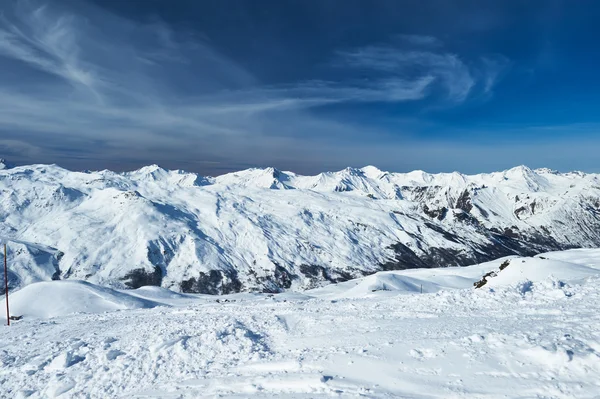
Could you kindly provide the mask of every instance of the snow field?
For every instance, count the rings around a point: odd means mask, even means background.
[[[599,250],[580,250],[546,254],[536,258],[510,258],[510,265],[479,290],[471,285],[485,273],[497,269],[505,259],[471,267],[386,272],[308,292],[272,295],[240,294],[216,297],[173,293],[153,286],[130,291],[116,291],[78,282],[53,282],[30,285],[12,295],[15,306],[29,315],[22,320],[0,330],[0,397],[60,398],[233,398],[266,397],[301,398],[334,397],[408,398],[597,398],[600,391],[600,291]]]

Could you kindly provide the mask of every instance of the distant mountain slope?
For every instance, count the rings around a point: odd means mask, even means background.
[[[49,279],[80,279],[117,288],[157,285],[184,292],[221,293],[315,288],[328,282],[342,281],[384,270],[473,264],[508,255],[526,255],[567,248],[600,246],[600,175],[573,172],[564,174],[545,169],[535,171],[523,166],[496,173],[469,176],[458,173],[433,174],[417,171],[404,174],[383,172],[372,166],[304,176],[271,168],[246,170],[213,178],[180,171],[169,171],[154,165],[122,174],[109,171],[72,172],[53,165],[34,165],[0,169],[0,235],[20,242],[10,246],[12,287]]]

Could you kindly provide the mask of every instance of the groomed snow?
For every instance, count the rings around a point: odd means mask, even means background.
[[[424,269],[378,273],[364,278],[301,293],[267,294],[239,294],[223,296],[184,295],[153,286],[123,292],[77,281],[34,283],[10,295],[14,314],[25,314],[24,319],[0,329],[0,398],[73,398],[214,398],[280,397],[291,398],[341,397],[399,398],[598,398],[600,382],[600,250],[575,250],[544,254],[534,258],[513,257],[464,268]],[[473,283],[492,270],[497,272],[482,289],[473,289]],[[510,264],[500,272],[499,267],[508,260]]]

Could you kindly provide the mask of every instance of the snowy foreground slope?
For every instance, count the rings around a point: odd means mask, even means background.
[[[519,167],[502,172],[469,176],[456,173],[434,175],[418,171],[404,174],[383,172],[373,167],[322,173],[316,176],[302,176],[273,169],[250,169],[213,178],[180,171],[168,171],[155,166],[120,174],[109,171],[72,172],[53,165],[34,165],[0,169],[0,237],[9,238],[10,286],[15,289],[37,281],[75,279],[118,288],[155,285],[181,292],[195,293],[272,292],[307,289],[372,274],[377,271],[474,264],[510,255],[533,255],[545,251],[600,246],[600,176],[578,172],[564,173]]]
[[[236,294],[219,297],[176,293],[155,286],[121,291],[77,281],[55,281],[32,284],[10,295],[14,312],[26,316],[9,327],[0,327],[0,398],[215,398],[281,397],[286,398],[345,397],[394,398],[599,398],[600,379],[600,249],[549,253],[533,258],[512,257],[469,267],[390,271],[297,294]],[[473,289],[473,283],[492,270],[497,272],[482,289]]]

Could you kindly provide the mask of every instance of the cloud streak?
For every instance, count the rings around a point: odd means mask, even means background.
[[[16,11],[18,25],[3,18],[2,22],[3,28],[0,32],[0,54],[16,59],[42,71],[62,78],[75,87],[82,86],[89,90],[96,95],[95,86],[99,85],[99,80],[94,71],[81,65],[76,40],[75,17],[52,14],[45,5],[24,13],[20,5]]]
[[[316,116],[313,111],[323,106],[365,103],[407,103],[427,100],[449,102],[455,105],[465,102],[478,86],[484,93],[492,90],[502,69],[501,62],[492,58],[473,67],[456,54],[444,51],[442,42],[430,36],[404,35],[392,45],[369,46],[332,53],[328,76],[349,75],[343,79],[302,80],[281,84],[264,84],[237,63],[215,50],[207,41],[188,32],[175,31],[161,21],[146,24],[117,17],[90,5],[69,9],[49,3],[19,0],[0,4],[0,68],[5,72],[0,80],[0,149],[22,150],[23,158],[31,159],[44,153],[44,148],[60,158],[60,143],[81,148],[81,156],[126,157],[150,163],[151,157],[168,155],[189,162],[199,157],[214,158],[224,162],[238,157],[258,162],[258,158],[248,156],[248,148],[268,159],[267,151],[278,151],[275,145],[302,148],[309,154],[311,145],[302,143],[303,139],[319,137],[358,137],[364,127]],[[370,128],[371,137],[387,133]],[[213,154],[227,151],[227,157]]]
[[[482,84],[486,92],[491,91],[499,74],[505,65],[500,58],[480,58],[475,68],[471,68],[456,54],[445,52],[435,52],[431,50],[407,50],[386,46],[369,46],[355,50],[340,52],[336,65],[341,67],[346,66],[364,70],[375,70],[383,72],[397,79],[413,80],[426,78],[443,90],[448,100],[457,103],[464,102],[478,84]],[[411,37],[410,44],[421,43],[426,43],[427,47],[432,44],[438,43],[427,37],[418,36],[418,40]],[[482,82],[478,82],[478,75],[481,75]]]

